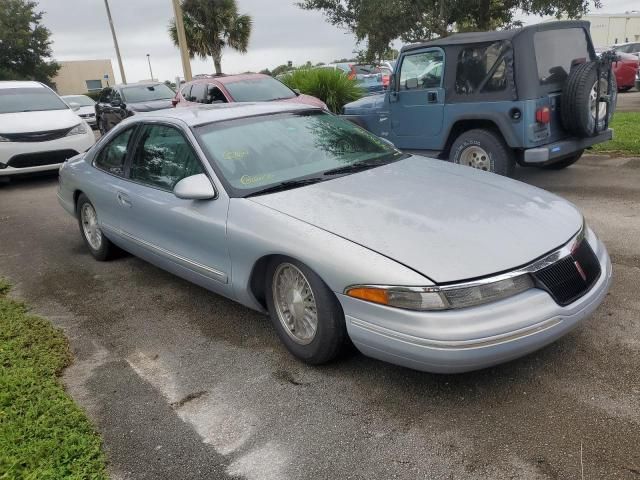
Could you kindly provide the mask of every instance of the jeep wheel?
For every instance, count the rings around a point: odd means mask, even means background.
[[[550,170],[560,170],[565,168],[573,164],[579,160],[583,154],[584,150],[580,150],[580,151],[573,155],[564,158],[556,162],[540,166],[541,169]]]
[[[512,176],[515,163],[513,153],[504,142],[501,137],[489,130],[479,129],[474,129],[463,133],[455,140],[452,146],[449,160],[455,163],[506,176]]]
[[[588,62],[575,67],[571,72],[565,84],[562,94],[560,109],[562,123],[566,131],[580,137],[590,137],[602,132],[615,111],[617,99],[617,87],[615,76],[611,71],[611,89],[607,83],[608,74],[606,70],[602,71],[598,79],[597,62]],[[610,89],[610,105],[607,119],[607,104],[602,98],[607,94]],[[601,99],[597,99],[598,86],[599,84]]]

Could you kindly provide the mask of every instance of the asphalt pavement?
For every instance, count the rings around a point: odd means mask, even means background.
[[[636,112],[640,111],[640,91],[635,89],[628,92],[618,94],[617,98],[616,111],[629,112]]]
[[[310,367],[296,361],[284,350],[266,317],[206,291],[127,254],[106,264],[94,261],[82,243],[77,223],[56,204],[56,176],[22,179],[0,186],[0,273],[15,285],[13,293],[67,332],[76,359],[63,378],[70,394],[86,409],[103,436],[113,479],[212,479],[235,478],[278,480],[311,479],[640,479],[640,217],[640,159],[590,157],[559,173],[518,168],[520,180],[551,190],[576,203],[608,247],[614,266],[614,282],[609,296],[592,317],[560,341],[517,361],[483,371],[451,376],[420,373],[369,359],[356,352],[329,366]]]

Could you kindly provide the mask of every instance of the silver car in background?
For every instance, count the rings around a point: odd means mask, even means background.
[[[97,128],[95,109],[96,102],[91,98],[86,95],[67,95],[61,97],[70,108],[83,120],[94,129]]]
[[[258,311],[269,313],[279,337],[293,355],[312,365],[335,359],[349,339],[366,355],[411,368],[433,372],[460,372],[486,367],[524,355],[558,339],[592,313],[602,301],[611,283],[611,263],[605,248],[572,204],[547,192],[504,177],[427,158],[403,154],[384,141],[337,116],[306,106],[265,103],[185,108],[138,115],[119,124],[86,153],[65,163],[60,172],[59,202],[77,219],[84,242],[97,260],[106,260],[117,246],[160,267]]]

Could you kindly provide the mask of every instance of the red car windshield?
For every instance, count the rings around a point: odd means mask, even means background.
[[[224,86],[236,102],[250,102],[279,100],[292,98],[297,95],[285,85],[277,80],[269,77],[261,77],[259,78],[253,78],[226,83]]]

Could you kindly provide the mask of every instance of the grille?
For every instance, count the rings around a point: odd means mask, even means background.
[[[597,258],[586,240],[582,240],[576,249],[568,256],[545,268],[533,273],[537,285],[548,292],[559,305],[567,305],[581,297],[589,290],[600,276],[601,268]]]
[[[10,159],[7,165],[16,168],[23,168],[41,166],[62,163],[66,160],[78,154],[77,151],[70,149],[62,150],[23,154],[16,155]]]
[[[64,137],[70,131],[69,127],[64,129],[35,132],[11,133],[3,133],[2,136],[13,142],[37,142],[50,141]]]

